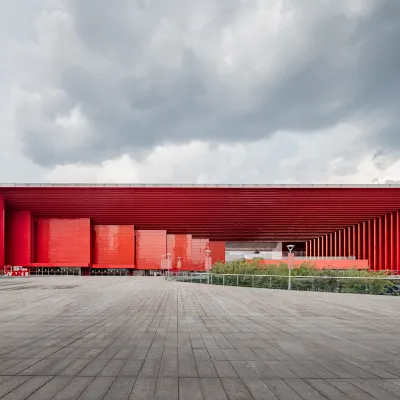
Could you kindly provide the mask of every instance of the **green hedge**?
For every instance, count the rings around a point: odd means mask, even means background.
[[[399,295],[398,287],[399,282],[394,280],[370,279],[341,279],[338,277],[380,278],[387,277],[388,273],[385,271],[376,272],[356,269],[346,270],[316,269],[311,262],[305,262],[291,269],[291,277],[313,277],[311,278],[292,278],[292,289],[304,291],[316,291],[346,293],[379,294]],[[263,265],[259,263],[259,258],[251,262],[239,261],[224,263],[219,262],[215,263],[211,271],[213,275],[212,283],[218,285],[251,287],[278,289],[287,289],[288,283],[288,265],[284,262],[279,262],[273,265]],[[244,276],[217,276],[223,274],[239,274]],[[262,275],[278,275],[276,276],[267,276],[263,277]],[[333,277],[329,280],[325,277]]]

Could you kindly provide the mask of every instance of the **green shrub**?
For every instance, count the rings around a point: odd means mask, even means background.
[[[397,282],[393,280],[371,279],[349,279],[349,277],[366,278],[380,278],[388,276],[388,272],[384,271],[374,272],[375,271],[353,269],[349,270],[317,269],[311,261],[308,261],[296,266],[291,270],[292,281],[292,290],[333,292],[344,293],[361,293],[382,295],[383,294],[398,295]],[[255,259],[250,262],[238,260],[226,263],[218,262],[214,264],[211,273],[214,274],[213,279],[213,284],[224,284],[228,286],[238,286],[277,289],[287,289],[288,283],[288,264],[277,260],[276,264],[266,265],[260,263],[260,259]],[[217,276],[222,274],[241,275],[246,276],[226,276],[223,278]],[[342,277],[345,279],[338,279]]]

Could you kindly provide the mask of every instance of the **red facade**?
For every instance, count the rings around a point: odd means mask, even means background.
[[[225,262],[225,251],[226,245],[225,247],[225,242],[221,241],[210,241],[209,244],[209,248],[211,252],[212,263],[219,262]]]
[[[138,230],[136,233],[136,268],[146,270],[154,270],[162,268],[161,261],[163,257],[165,259],[167,252],[167,232],[164,230]]]
[[[192,255],[192,235],[181,235],[167,234],[167,253],[169,253],[171,258],[171,269],[178,269],[178,258],[180,258],[182,271],[191,269]]]
[[[192,252],[191,269],[198,270],[206,269],[205,268],[206,250],[210,249],[209,248],[209,239],[206,239],[203,238],[199,239],[192,239]]]
[[[43,264],[81,266],[89,266],[90,262],[91,248],[91,230],[89,218],[71,219],[45,218],[39,218],[35,225],[35,239],[36,243],[35,250],[35,264]]]
[[[134,267],[135,259],[135,231],[133,225],[94,225],[92,232],[92,241],[93,245],[92,262],[96,267],[103,266],[129,266]]]
[[[50,265],[88,266],[121,265],[139,269],[158,269],[162,267],[161,260],[169,251],[173,268],[180,256],[182,269],[203,270],[205,262],[205,250],[210,249],[212,262],[225,259],[225,241],[279,241],[305,244],[308,257],[354,257],[358,260],[368,260],[369,265],[376,270],[387,269],[394,272],[400,270],[400,186],[369,186],[361,187],[277,185],[255,186],[151,186],[147,185],[95,186],[74,185],[58,186],[0,185],[0,267],[6,263],[29,266]]]

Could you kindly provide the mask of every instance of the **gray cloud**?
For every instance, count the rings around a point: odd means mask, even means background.
[[[140,156],[158,144],[187,142],[196,139],[228,143],[264,139],[283,129],[301,132],[325,129],[352,118],[373,119],[377,126],[365,133],[365,145],[379,152],[375,160],[378,168],[384,169],[397,158],[400,145],[398,106],[400,98],[400,56],[397,49],[400,38],[400,3],[392,0],[364,1],[365,13],[349,12],[348,1],[284,1],[283,11],[289,20],[274,35],[273,20],[256,20],[257,12],[274,2],[227,0],[220,2],[175,0],[167,3],[154,0],[123,1],[113,6],[106,0],[72,0],[64,3],[61,14],[51,10],[40,20],[36,54],[26,53],[50,73],[41,73],[35,84],[35,71],[31,72],[29,84],[25,83],[24,90],[40,93],[40,99],[16,102],[16,118],[25,153],[36,162],[44,166],[79,161],[97,162],[127,152]],[[70,124],[60,124],[56,122],[69,115],[75,108],[83,120]],[[345,163],[339,169],[343,174],[354,169],[354,165]]]

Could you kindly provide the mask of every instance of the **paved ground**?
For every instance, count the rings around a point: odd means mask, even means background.
[[[85,399],[276,399],[400,399],[400,298],[376,296],[314,293],[302,293],[167,282],[157,277],[42,277],[0,279],[0,399],[60,400]]]

